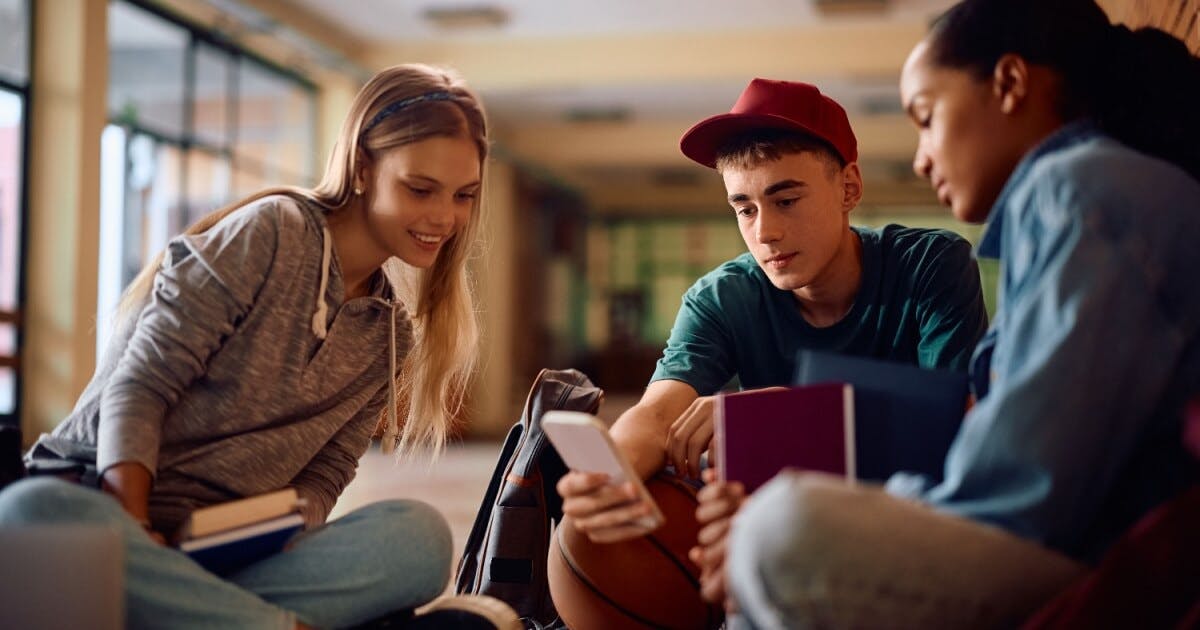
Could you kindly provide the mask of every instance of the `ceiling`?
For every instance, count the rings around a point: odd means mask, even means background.
[[[711,32],[768,29],[783,26],[810,26],[834,21],[922,19],[946,7],[948,3],[937,0],[835,0],[831,2],[814,2],[805,0],[590,0],[428,0],[415,2],[402,0],[352,0],[345,2],[326,0],[290,0],[295,4],[338,25],[342,29],[373,45],[387,45],[402,41],[450,38],[462,40]],[[495,28],[444,29],[425,16],[432,11],[475,9],[485,6],[494,8],[507,19]],[[817,5],[830,5],[832,9],[822,9]]]
[[[916,136],[900,111],[896,91],[900,66],[932,17],[952,4],[952,0],[477,0],[278,0],[346,45],[355,59],[372,69],[410,60],[450,65],[458,69],[484,98],[500,149],[539,172],[582,193],[598,211],[630,212],[644,205],[657,212],[725,211],[721,186],[716,175],[685,160],[678,151],[678,136],[700,118],[728,110],[750,78],[763,76],[813,82],[845,106],[858,135],[867,185],[866,204],[928,207],[934,200],[924,184],[913,179],[909,166]],[[498,25],[443,28],[427,17],[431,12],[487,7],[476,22],[503,21]]]

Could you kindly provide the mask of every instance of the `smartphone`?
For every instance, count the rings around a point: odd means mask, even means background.
[[[631,481],[640,498],[652,507],[652,513],[638,520],[637,524],[648,532],[660,526],[664,521],[663,515],[639,476],[612,440],[607,428],[601,420],[588,413],[569,411],[552,410],[545,413],[542,424],[547,435],[564,462],[571,470],[583,472],[597,472],[607,474],[611,484],[618,486]]]

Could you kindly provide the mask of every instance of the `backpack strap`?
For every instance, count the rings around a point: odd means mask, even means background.
[[[567,469],[543,433],[541,422],[544,412],[552,409],[597,412],[604,393],[578,370],[553,370],[545,369],[535,379],[520,417],[508,434],[459,564],[456,580],[456,592],[486,594],[502,599],[530,621],[549,623],[556,618],[544,572],[552,524],[561,519],[561,500],[554,487]]]
[[[518,423],[511,428],[505,440],[496,466],[473,524],[465,546],[466,551],[460,559],[456,574],[455,592],[460,594],[473,592],[476,582],[475,578],[479,573],[479,563],[482,559],[478,553],[471,553],[471,551],[482,549],[484,538],[491,521],[492,507],[497,498],[506,467],[520,443],[524,432],[524,424]]]

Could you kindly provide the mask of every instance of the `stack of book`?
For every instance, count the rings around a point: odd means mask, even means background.
[[[302,503],[293,487],[282,490],[199,509],[193,512],[180,529],[176,537],[178,548],[208,570],[219,575],[230,573],[282,550],[290,538],[303,527],[303,518],[299,511]]]

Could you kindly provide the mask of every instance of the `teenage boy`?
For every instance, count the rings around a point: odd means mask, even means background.
[[[686,157],[720,172],[748,252],[723,264],[696,282],[685,294],[666,348],[640,402],[623,414],[611,429],[612,437],[645,479],[670,463],[679,472],[699,478],[701,454],[708,449],[713,433],[712,396],[736,376],[744,389],[786,385],[791,381],[796,351],[806,348],[903,361],[931,368],[966,370],[971,352],[987,325],[977,266],[966,240],[947,231],[889,226],[877,230],[849,226],[849,216],[864,194],[855,137],[842,106],[807,83],[754,79],[729,113],[706,118],[683,135],[680,148]],[[595,542],[611,542],[640,535],[637,518],[647,513],[648,506],[634,499],[632,488],[609,487],[601,474],[568,473],[558,485],[566,515]]]

